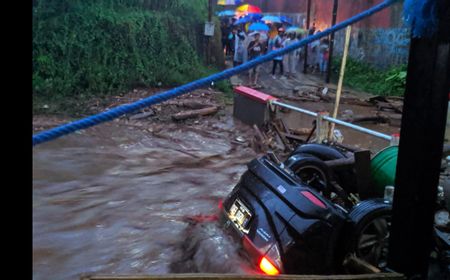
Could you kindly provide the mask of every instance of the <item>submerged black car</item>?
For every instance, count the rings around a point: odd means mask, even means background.
[[[221,216],[221,223],[241,243],[243,250],[253,264],[263,272],[270,275],[285,274],[327,274],[344,272],[343,263],[348,256],[352,255],[381,268],[385,265],[391,205],[379,199],[371,199],[360,202],[350,208],[338,204],[329,199],[329,194],[325,195],[323,190],[310,186],[287,166],[264,156],[250,162],[247,170],[233,190],[224,201]],[[317,178],[315,174],[308,176]]]

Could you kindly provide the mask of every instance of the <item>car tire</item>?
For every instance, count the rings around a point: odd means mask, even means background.
[[[377,198],[376,200],[368,200],[361,202],[352,208],[349,214],[349,218],[352,224],[352,229],[348,252],[365,261],[373,265],[382,269],[386,266],[391,218],[392,206]]]
[[[331,171],[327,165],[323,161],[316,157],[311,155],[303,154],[298,154],[290,157],[286,162],[286,166],[293,171],[295,175],[299,178],[301,183],[313,188],[318,191],[323,193],[326,196],[328,196],[331,190],[331,184],[332,176]],[[313,184],[309,184],[308,181],[314,178],[308,178],[308,175],[304,172],[311,172],[309,173],[314,172],[314,174],[323,182],[319,185],[317,181]]]

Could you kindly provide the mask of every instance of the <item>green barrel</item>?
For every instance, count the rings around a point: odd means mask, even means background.
[[[397,161],[398,151],[398,146],[391,146],[382,150],[375,155],[371,161],[371,172],[376,191],[380,196],[383,196],[385,186],[394,186],[395,177]]]

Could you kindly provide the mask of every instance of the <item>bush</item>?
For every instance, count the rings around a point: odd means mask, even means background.
[[[32,77],[33,87],[33,97],[45,98],[49,99],[82,95],[111,94],[138,86],[163,86],[168,87],[188,82],[201,76],[205,70],[197,50],[201,48],[203,34],[199,32],[207,16],[207,2],[200,0],[77,0],[38,0],[33,2],[33,73]]]
[[[377,69],[370,65],[350,58],[347,59],[344,80],[344,84],[350,87],[370,93],[385,96],[402,96],[404,93],[406,81],[406,65],[394,66],[387,70],[383,70]],[[336,74],[333,76],[338,77],[342,60],[342,57],[335,57],[333,60],[332,70]]]

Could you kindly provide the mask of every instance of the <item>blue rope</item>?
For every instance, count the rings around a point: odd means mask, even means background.
[[[110,121],[123,115],[170,99],[209,85],[213,82],[226,79],[250,69],[258,65],[269,61],[278,56],[283,55],[296,49],[304,46],[314,41],[346,27],[378,12],[399,0],[387,0],[363,12],[321,32],[308,37],[288,47],[274,51],[243,64],[195,81],[153,96],[151,96],[134,103],[119,106],[107,111],[94,115],[38,133],[33,136],[33,146],[49,141],[78,130],[85,129],[104,122]]]

